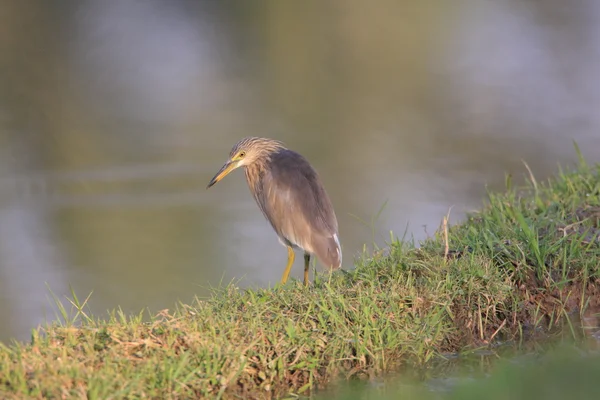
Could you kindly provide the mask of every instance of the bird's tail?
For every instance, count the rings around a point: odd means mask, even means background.
[[[319,245],[315,250],[316,255],[319,259],[323,265],[333,270],[340,269],[342,262],[342,252],[340,243],[337,233],[332,236],[328,237],[322,239],[318,241]]]

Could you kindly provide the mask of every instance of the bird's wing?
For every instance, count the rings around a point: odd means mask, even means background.
[[[330,199],[324,189],[316,172],[304,157],[290,150],[283,150],[271,156],[271,160],[262,177],[259,204],[263,212],[279,236],[309,252],[314,253],[325,263],[334,263],[336,268],[340,263],[335,264],[336,251],[341,261],[341,253],[337,233],[338,228],[337,221]]]

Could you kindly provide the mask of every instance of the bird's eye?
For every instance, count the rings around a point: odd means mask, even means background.
[[[238,154],[238,158],[242,158],[245,157],[246,153],[247,152],[243,151]]]

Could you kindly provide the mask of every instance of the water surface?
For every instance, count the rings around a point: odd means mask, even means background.
[[[269,286],[280,280],[287,254],[255,205],[239,170],[208,191],[204,188],[239,138],[249,135],[274,137],[308,157],[320,174],[337,211],[346,269],[366,244],[384,246],[391,232],[418,240],[432,234],[451,208],[451,222],[460,221],[465,212],[479,207],[487,189],[502,189],[506,172],[522,182],[525,159],[540,181],[556,172],[558,166],[575,162],[574,140],[590,162],[600,161],[600,3],[593,0],[564,1],[470,0],[383,1],[377,8],[356,0],[290,2],[106,1],[64,1],[57,4],[39,1],[5,3],[0,23],[0,280],[0,339],[26,338],[30,329],[53,316],[46,284],[61,298],[73,287],[81,298],[93,291],[90,307],[96,314],[120,306],[129,313],[148,307],[152,313],[209,293],[209,287],[234,280],[241,286]],[[291,275],[301,278],[300,256]]]

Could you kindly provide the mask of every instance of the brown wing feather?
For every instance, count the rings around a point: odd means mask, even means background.
[[[326,266],[336,268],[340,266],[341,260],[341,252],[337,238],[338,224],[331,202],[320,181],[316,172],[304,157],[294,151],[283,149],[270,155],[270,159],[261,171],[254,171],[261,174],[260,178],[253,180],[255,198],[261,210],[282,240],[287,243],[299,247],[308,252],[316,255]]]

